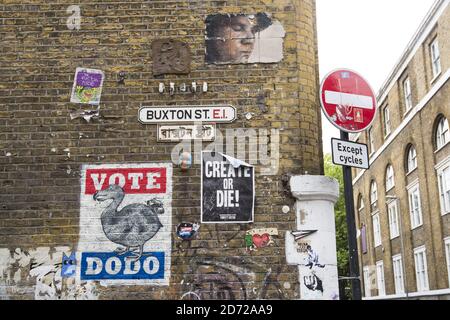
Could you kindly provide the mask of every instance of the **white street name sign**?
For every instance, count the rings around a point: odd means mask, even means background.
[[[236,117],[236,109],[230,105],[220,105],[216,106],[167,106],[145,107],[140,108],[139,113],[139,121],[144,124],[178,123],[200,122],[219,123],[229,123],[235,121]]]

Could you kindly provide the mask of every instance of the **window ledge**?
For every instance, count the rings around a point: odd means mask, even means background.
[[[413,231],[423,226],[423,223],[414,227],[411,227],[412,232]]]
[[[441,212],[441,216],[445,216],[449,214],[450,214],[450,211],[446,211],[448,212]]]
[[[434,153],[437,154],[438,153],[447,146],[450,142],[450,140],[448,141],[444,144],[444,145],[437,149]]]
[[[390,240],[394,240],[400,237],[400,235],[396,235],[396,236],[390,238]]]
[[[430,82],[431,85],[433,85],[435,81],[439,78],[442,73],[442,69],[440,72],[436,74],[432,80]]]
[[[395,185],[396,184],[392,185],[389,189],[386,189],[386,192],[388,192],[394,189]]]
[[[406,173],[406,176],[408,176],[417,170],[418,167],[416,166],[415,168],[410,171]]]
[[[403,118],[405,118],[414,108],[414,107],[410,107],[410,108],[406,110],[407,111],[403,114]]]

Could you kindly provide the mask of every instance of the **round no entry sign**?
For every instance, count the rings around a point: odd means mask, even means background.
[[[339,129],[346,132],[353,133],[360,132],[368,128],[374,121],[377,109],[376,97],[368,82],[361,76],[355,72],[347,69],[340,69],[332,72],[326,76],[321,85],[320,92],[320,98],[322,109],[325,114],[331,123]]]

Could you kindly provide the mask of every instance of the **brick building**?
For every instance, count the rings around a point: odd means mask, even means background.
[[[450,116],[450,97],[448,81],[450,73],[450,44],[449,37],[450,19],[449,0],[436,1],[378,94],[379,111],[373,125],[365,132],[354,136],[355,141],[368,144],[370,156],[370,169],[365,171],[353,169],[353,178],[356,220],[360,230],[359,252],[363,291],[366,299],[391,298],[449,299],[450,295],[450,189],[450,137],[448,120]]]
[[[319,107],[317,102],[318,82],[317,50],[314,0],[282,0],[184,1],[178,0],[128,1],[31,1],[25,2],[10,0],[0,4],[0,250],[0,298],[5,299],[84,299],[208,299],[225,298],[248,299],[298,299],[300,284],[296,268],[286,264],[284,232],[295,230],[294,200],[286,183],[286,177],[296,174],[323,174]],[[188,224],[182,226],[198,233],[191,241],[182,241],[175,230],[182,223],[199,223],[201,208],[201,169],[198,150],[187,156],[182,168],[172,154],[178,143],[161,133],[172,134],[173,130],[138,121],[140,107],[218,106],[235,107],[236,117],[227,123],[217,121],[216,143],[220,132],[237,128],[275,130],[269,139],[279,139],[279,159],[271,166],[256,162],[254,222],[245,224],[201,224],[199,231]],[[162,208],[150,198],[144,198],[148,206],[132,204],[127,210],[136,214],[154,205],[163,217],[160,246],[164,257],[154,256],[142,261],[146,281],[129,284],[141,276],[140,266],[99,252],[99,244],[126,241],[114,238],[115,227],[130,231],[139,222],[137,217],[129,227],[107,217],[112,209],[101,204],[107,199],[119,199],[114,210],[120,212],[118,205],[124,196],[119,189],[102,190],[106,180],[122,186],[127,193],[124,199],[138,199],[141,186],[164,193]],[[252,30],[246,30],[246,24],[230,32],[249,32],[245,38],[214,34],[220,22],[229,27],[232,20],[251,22]],[[249,244],[245,240],[249,230],[270,227],[270,246],[261,236]],[[232,44],[237,42],[260,48],[241,52],[241,57],[232,57]],[[73,276],[81,271],[96,281],[87,281]],[[145,248],[136,239],[132,243],[141,254]],[[111,285],[111,276],[124,276],[116,285]],[[80,251],[82,247],[96,252],[87,257]],[[228,45],[222,52],[214,52],[222,42]],[[153,221],[154,232],[158,232],[161,225]],[[151,164],[144,172],[139,170],[144,164]],[[273,34],[262,35],[271,26]],[[119,267],[123,262],[127,269],[123,272]],[[202,142],[204,148],[212,142]]]

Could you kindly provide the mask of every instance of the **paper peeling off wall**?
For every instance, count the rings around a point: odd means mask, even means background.
[[[0,248],[0,300],[6,300],[19,294],[33,294],[30,290],[34,290],[34,300],[57,300],[62,299],[95,300],[98,296],[95,283],[82,282],[78,281],[74,278],[64,278],[61,273],[62,269],[63,253],[69,256],[71,251],[70,247],[40,247],[33,249],[27,249],[17,248],[11,250],[7,248]]]

